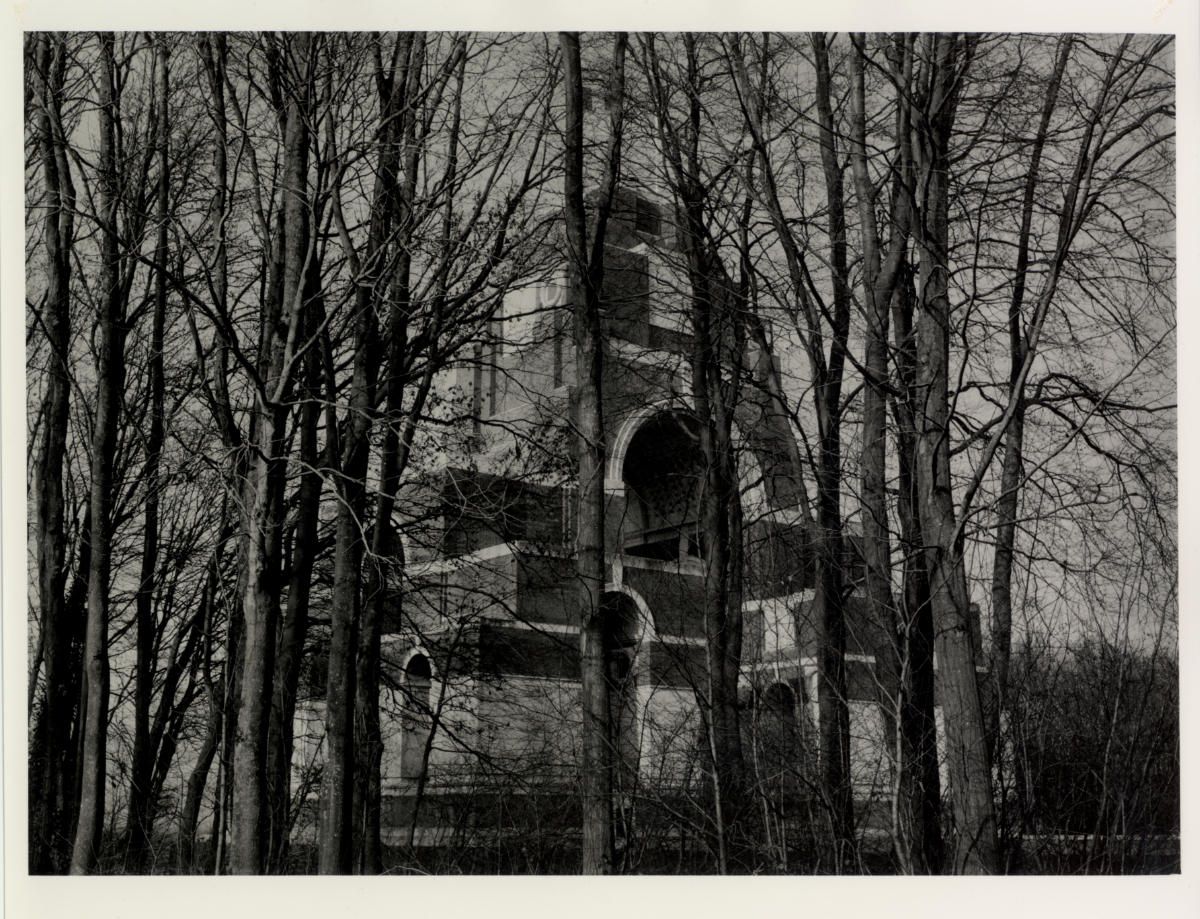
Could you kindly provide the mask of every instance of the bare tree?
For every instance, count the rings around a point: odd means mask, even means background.
[[[313,84],[317,53],[313,36],[302,33],[278,39],[276,73],[279,119],[283,137],[283,201],[278,228],[280,253],[279,282],[266,306],[263,326],[261,379],[256,382],[253,453],[247,476],[247,509],[246,584],[242,607],[244,626],[235,751],[232,774],[232,831],[230,868],[233,873],[258,874],[264,870],[266,818],[266,751],[279,598],[277,587],[277,558],[280,503],[278,496],[283,426],[287,411],[285,399],[292,386],[300,350],[306,268],[312,257],[313,242],[309,222],[308,172]]]
[[[779,168],[773,161],[763,121],[764,94],[752,88],[741,40],[731,36],[726,50],[741,109],[759,168],[756,193],[765,209],[785,257],[792,301],[789,305],[810,369],[819,448],[816,469],[816,517],[810,540],[817,570],[813,617],[820,623],[822,690],[819,696],[822,786],[838,864],[850,858],[853,841],[853,804],[850,784],[849,717],[846,702],[845,552],[841,516],[841,431],[842,391],[850,316],[846,244],[844,193],[832,120],[828,58],[824,36],[811,37],[816,64],[819,137],[828,211],[833,310],[818,302],[812,290],[805,253],[787,213],[780,187]]]
[[[46,194],[44,228],[46,259],[46,290],[39,322],[51,350],[41,410],[42,439],[35,465],[37,559],[38,563],[39,641],[44,668],[44,687],[36,714],[30,765],[30,871],[39,872],[65,869],[65,843],[73,823],[74,801],[71,737],[75,702],[71,697],[70,656],[78,631],[68,618],[64,594],[68,570],[63,487],[71,380],[69,361],[71,333],[70,285],[74,222],[74,184],[65,147],[62,100],[67,69],[68,47],[64,38],[41,33],[32,43],[32,63],[36,92],[33,108],[37,115],[37,135]],[[36,688],[36,669],[31,684]]]
[[[613,836],[612,813],[613,762],[605,654],[606,643],[600,598],[606,581],[604,468],[606,455],[602,399],[604,352],[600,297],[603,281],[606,228],[615,195],[621,162],[624,115],[624,74],[627,37],[621,32],[615,38],[607,101],[609,132],[589,245],[583,169],[583,84],[578,34],[559,33],[566,101],[564,199],[568,264],[568,286],[573,307],[576,377],[573,405],[577,429],[578,525],[575,550],[579,592],[580,643],[584,733],[582,773],[583,837],[582,870],[585,874],[610,874],[613,864]]]
[[[160,469],[164,438],[164,341],[166,324],[170,179],[169,49],[164,41],[159,41],[156,56],[157,149],[159,169],[155,217],[157,227],[155,286],[150,349],[150,429],[146,444],[144,526],[140,579],[136,598],[137,634],[134,716],[134,744],[129,807],[129,843],[135,868],[143,866],[150,846],[153,805],[151,787],[154,764],[150,733],[151,700],[153,691],[155,614],[154,597],[158,580]]]
[[[92,442],[92,471],[89,543],[91,554],[88,578],[88,616],[86,625],[80,806],[71,862],[72,874],[89,873],[95,866],[99,853],[105,813],[106,751],[109,681],[108,633],[112,530],[112,471],[124,374],[125,324],[117,211],[119,196],[116,126],[120,101],[112,34],[100,35],[100,71],[99,76],[100,170],[98,196],[101,225],[98,332],[97,403]]]
[[[917,195],[914,210],[914,237],[920,258],[918,293],[921,311],[916,327],[918,405],[915,471],[929,575],[939,671],[941,704],[946,728],[946,760],[957,840],[953,866],[956,872],[993,873],[997,870],[996,832],[989,761],[970,625],[971,610],[962,556],[961,536],[953,500],[949,450],[949,236],[949,150],[958,95],[973,50],[973,41],[948,34],[925,39],[912,119]]]

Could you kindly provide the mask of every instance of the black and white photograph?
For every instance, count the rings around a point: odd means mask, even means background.
[[[24,369],[11,367],[17,448],[5,509],[5,571],[6,684],[8,870],[31,876],[384,875],[402,900],[406,878],[431,875],[1168,876],[1181,873],[1180,416],[1177,263],[1177,161],[1177,61],[1172,31],[412,30],[397,10],[392,29],[22,31],[23,188],[8,189],[9,231],[23,196]]]

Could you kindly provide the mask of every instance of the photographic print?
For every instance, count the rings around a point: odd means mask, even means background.
[[[1176,38],[1149,32],[903,32],[27,31],[23,37],[27,599],[26,762],[28,849],[29,875],[1142,875],[1179,873],[1181,816],[1176,290]]]

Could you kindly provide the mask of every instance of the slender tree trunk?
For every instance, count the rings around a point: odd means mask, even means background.
[[[134,700],[134,744],[129,797],[128,831],[130,866],[134,874],[143,871],[151,842],[152,826],[151,774],[154,756],[150,735],[150,711],[154,682],[155,592],[158,581],[159,475],[164,435],[164,411],[165,391],[163,354],[167,293],[168,227],[170,182],[168,94],[169,90],[169,51],[164,41],[157,48],[156,79],[159,174],[156,210],[158,229],[155,257],[156,269],[154,306],[149,360],[150,394],[150,428],[146,443],[146,462],[143,473],[145,491],[143,544],[140,577],[136,600],[136,650]]]
[[[840,457],[840,451],[831,440],[822,443],[822,462],[817,470],[818,534],[815,549],[817,576],[812,607],[820,638],[819,666],[821,676],[818,693],[818,727],[822,791],[834,847],[834,867],[838,872],[849,862],[854,838],[852,789],[850,784],[849,713],[847,701],[846,638],[842,568],[845,562],[841,529],[839,472],[835,472],[832,464],[835,456]]]
[[[1072,43],[1065,36],[1060,42],[1055,68],[1048,83],[1038,128],[1034,138],[1023,194],[1021,219],[1008,320],[1010,363],[1009,398],[1015,402],[1015,408],[1005,436],[999,499],[997,503],[997,526],[992,578],[991,659],[990,663],[992,696],[989,707],[989,736],[994,762],[1002,764],[1001,720],[1007,699],[1012,635],[1012,581],[1016,524],[1023,473],[1023,439],[1026,407],[1021,372],[1027,353],[1023,309],[1030,255],[1030,236],[1042,155]]]
[[[333,619],[327,700],[326,761],[322,799],[320,866],[321,873],[348,873],[355,869],[355,837],[363,838],[359,867],[375,873],[383,869],[377,818],[368,813],[378,793],[374,760],[380,753],[377,698],[378,680],[380,591],[375,589],[374,603],[366,604],[366,594],[359,592],[363,569],[367,461],[380,356],[377,316],[388,244],[399,206],[403,232],[411,232],[411,213],[418,163],[413,103],[422,68],[424,39],[402,36],[398,50],[404,52],[401,76],[379,74],[379,84],[390,90],[381,96],[381,119],[377,135],[380,151],[364,258],[360,264],[348,234],[342,231],[356,281],[356,346],[346,440],[341,446],[342,466],[335,560]],[[401,240],[394,289],[399,295],[389,332],[398,355],[405,352],[408,319],[408,246]],[[391,521],[376,521],[374,538],[386,541]],[[406,150],[403,182],[398,185],[400,140]],[[363,715],[356,742],[355,709]],[[369,567],[377,569],[384,557],[374,556]],[[389,367],[389,374],[400,375],[399,363]],[[371,833],[355,834],[355,823],[363,830],[371,826]],[[395,459],[394,451],[382,460],[389,466]],[[368,683],[360,690],[357,686],[360,674]],[[367,774],[358,776],[360,761]],[[359,807],[354,807],[357,787]],[[399,386],[403,377],[392,377]]]
[[[916,403],[916,360],[912,331],[913,297],[908,279],[903,278],[893,294],[893,322],[899,390],[902,395],[895,403],[899,503],[898,507],[904,553],[903,596],[897,623],[898,652],[906,674],[900,685],[899,717],[901,738],[899,815],[906,831],[908,857],[914,873],[936,873],[942,869],[943,859],[941,792],[936,730],[933,655],[934,633],[928,574],[920,518],[920,505],[914,468],[916,435],[913,407]]]
[[[346,438],[342,446],[337,488],[338,494],[333,592],[326,700],[325,761],[321,794],[319,841],[319,871],[323,874],[349,874],[353,867],[354,708],[360,598],[359,589],[362,573],[363,539],[369,428],[374,399],[375,369],[374,343],[377,333],[374,318],[374,305],[360,296],[357,312],[356,352]]]
[[[818,581],[814,605],[820,618],[822,636],[821,657],[822,681],[818,699],[823,786],[829,808],[835,853],[835,869],[840,871],[852,863],[855,841],[852,787],[850,781],[850,735],[846,664],[847,635],[844,609],[846,549],[841,516],[841,396],[850,307],[848,280],[844,185],[833,120],[827,39],[817,32],[811,37],[817,78],[817,101],[821,157],[829,214],[830,261],[834,298],[828,361],[815,389],[820,448],[817,474],[818,530]]]
[[[391,287],[392,301],[386,338],[386,375],[383,381],[385,424],[380,460],[380,474],[371,539],[371,556],[364,573],[364,597],[356,660],[355,740],[354,815],[359,852],[355,868],[365,875],[383,872],[381,776],[383,741],[379,707],[382,623],[389,600],[387,571],[403,572],[403,546],[395,537],[392,520],[395,497],[428,388],[419,390],[407,422],[402,422],[411,302],[410,278],[411,266],[410,240],[414,231],[414,215],[420,148],[417,138],[418,109],[416,105],[424,63],[425,39],[422,33],[399,35],[395,58],[403,64],[400,73],[390,72],[382,85],[391,91],[381,97],[381,152],[375,203],[377,237],[368,241],[368,258],[381,259],[394,221],[396,238]],[[450,154],[452,163],[457,153],[452,146]]]
[[[755,869],[758,815],[745,762],[738,695],[742,647],[742,523],[733,432],[737,390],[742,384],[746,343],[749,280],[746,271],[744,246],[741,283],[735,284],[713,247],[706,215],[707,188],[700,167],[700,139],[703,128],[699,92],[701,81],[698,42],[693,34],[682,36],[687,60],[683,82],[692,98],[685,124],[677,128],[670,120],[668,94],[652,36],[646,41],[647,65],[664,156],[673,183],[680,248],[686,262],[690,292],[691,350],[689,354],[692,395],[699,432],[700,471],[698,489],[704,560],[705,681],[695,691],[702,716],[714,799],[710,841],[720,873],[747,871]],[[761,354],[769,353],[761,323],[752,321],[749,325]],[[794,481],[795,486],[803,499],[803,485]]]
[[[1136,72],[1123,57],[1130,40],[1127,36],[1109,60],[1081,134],[1073,173],[1066,185],[1058,212],[1057,237],[1035,308],[1016,350],[1024,356],[1020,366],[1010,374],[1010,400],[1002,418],[989,439],[964,494],[956,520],[949,478],[947,383],[949,308],[947,291],[948,233],[947,203],[948,143],[961,74],[955,70],[955,39],[942,36],[934,42],[937,67],[932,67],[925,115],[918,136],[923,142],[922,179],[926,179],[922,245],[922,320],[918,327],[918,348],[927,405],[917,449],[917,470],[926,542],[932,545],[929,563],[946,731],[948,770],[958,835],[955,870],[995,872],[998,868],[995,816],[991,789],[990,744],[981,709],[962,551],[964,526],[975,495],[999,445],[1025,407],[1023,391],[1071,244],[1097,199],[1091,190],[1095,164],[1113,142],[1104,140],[1109,126],[1105,113],[1121,75]],[[1063,38],[1043,109],[1042,121],[1048,123],[1072,41]],[[1021,333],[1020,300],[1010,310],[1010,336],[1014,318]],[[1026,182],[1026,201],[1035,197],[1036,171]],[[1019,467],[1019,449],[1012,449],[1010,474]],[[1001,567],[1010,563],[1003,545],[1000,554]],[[1001,617],[1011,617],[1011,608],[1001,611]]]
[[[35,873],[68,873],[79,799],[79,760],[82,731],[82,667],[86,620],[86,597],[90,563],[90,507],[78,531],[77,556],[69,590],[63,602],[58,640],[61,644],[61,661],[56,670],[57,700],[53,707],[60,714],[55,722],[49,722],[50,712],[44,704],[37,710],[30,754],[35,766],[50,745],[62,745],[62,760],[54,766],[43,763],[41,768],[56,773],[53,779],[48,779],[50,802],[31,801],[31,821],[37,814],[37,807],[49,807],[56,816],[51,824],[51,836],[43,842],[48,862]]]
[[[911,435],[905,437],[900,452],[901,470],[899,480],[902,497],[902,529],[907,558],[904,574],[904,601],[899,614],[903,625],[899,636],[908,678],[902,683],[902,698],[899,710],[903,743],[902,781],[903,799],[911,840],[909,848],[914,873],[938,873],[942,868],[944,859],[941,788],[935,709],[934,630],[928,572],[924,555],[915,481],[910,459],[914,445]]]
[[[165,655],[158,705],[150,727],[148,747],[152,752],[152,765],[148,790],[148,806],[146,810],[146,825],[152,828],[156,819],[158,804],[162,799],[170,768],[178,749],[181,732],[190,709],[199,692],[196,681],[202,664],[201,656],[206,638],[210,603],[208,596],[208,581],[201,592],[200,604],[190,618],[175,631]],[[169,609],[172,605],[172,592],[169,588],[162,603]],[[163,635],[156,636],[156,645],[162,645]]]
[[[205,790],[212,764],[220,748],[222,734],[224,701],[223,694],[212,673],[212,657],[215,645],[213,632],[218,588],[218,569],[220,550],[219,545],[210,562],[202,598],[202,638],[199,667],[202,675],[207,705],[206,729],[200,748],[187,780],[179,825],[178,850],[178,868],[181,872],[192,873],[196,870],[195,842]],[[216,844],[216,831],[211,841]]]
[[[184,801],[180,819],[179,842],[179,870],[186,873],[194,873],[196,866],[195,843],[200,814],[210,771],[220,744],[222,721],[220,715],[221,709],[218,698],[216,705],[210,705],[207,727],[195,761],[187,779]]]
[[[308,632],[310,592],[318,537],[320,499],[324,480],[318,468],[321,460],[317,441],[320,416],[320,355],[315,347],[307,360],[307,400],[301,409],[300,430],[300,460],[304,470],[297,490],[296,515],[287,597],[277,651],[268,737],[268,779],[270,798],[268,871],[282,874],[286,869],[291,803],[291,764],[294,745],[293,729],[303,653]]]
[[[868,171],[864,38],[854,39],[855,51],[851,59],[852,160],[863,243],[863,292],[867,323],[864,373],[862,472],[862,521],[867,603],[871,622],[888,639],[876,650],[876,667],[890,734],[897,738],[893,811],[893,846],[901,870],[922,874],[929,870],[924,841],[938,830],[927,826],[922,782],[913,771],[921,760],[916,751],[925,741],[913,712],[914,667],[920,667],[928,685],[927,707],[916,712],[933,724],[932,674],[929,653],[913,655],[911,636],[923,634],[906,614],[906,608],[928,614],[927,587],[900,608],[892,594],[891,546],[886,474],[887,405],[889,384],[889,315],[905,288],[909,234],[912,166],[907,105],[896,106],[895,135],[899,140],[891,196],[891,236],[885,253],[876,219],[876,188]],[[902,427],[900,466],[900,516],[910,558],[920,559],[915,510],[910,487],[911,411],[896,412]],[[899,92],[908,92],[912,74],[911,40],[901,39],[890,55]],[[910,310],[903,317],[902,347],[897,349],[901,388],[911,385]],[[918,573],[905,566],[905,586],[915,586]],[[936,746],[931,743],[934,789],[937,783]]]
[[[73,810],[71,736],[76,699],[69,673],[72,637],[78,628],[68,621],[64,593],[67,572],[63,485],[70,386],[69,355],[71,332],[69,295],[74,212],[74,191],[60,127],[61,97],[66,71],[66,50],[61,39],[44,32],[36,38],[35,66],[39,79],[36,107],[40,154],[46,192],[44,228],[46,293],[42,321],[50,353],[42,405],[44,435],[35,462],[35,525],[38,575],[39,641],[43,649],[44,685],[30,749],[30,784],[29,868],[32,873],[65,873],[68,866],[67,842],[70,838]]]
[[[754,816],[742,745],[738,695],[742,635],[740,509],[726,371],[736,380],[740,371],[742,326],[734,321],[741,305],[724,302],[716,292],[733,288],[725,271],[707,248],[699,176],[691,173],[684,205],[686,229],[683,235],[692,290],[692,392],[699,429],[699,445],[703,469],[699,486],[704,565],[707,724],[715,797],[715,848],[721,873],[749,870],[753,865],[754,839],[748,825]],[[695,60],[694,45],[689,42],[689,58]],[[699,124],[693,121],[693,131],[699,132]]]
[[[308,221],[309,104],[314,52],[312,36],[301,32],[284,40],[281,50],[288,83],[281,120],[284,133],[283,200],[279,230],[282,234],[280,282],[268,300],[264,340],[264,380],[255,413],[254,454],[248,475],[247,524],[240,683],[232,780],[230,871],[239,874],[259,874],[264,870],[268,836],[267,749],[279,610],[278,566],[282,474],[281,444],[287,413],[284,400],[291,380],[285,375],[295,348],[304,307],[303,298],[307,265],[311,257]]]
[[[249,490],[253,503],[249,508],[245,587],[238,682],[238,703],[231,774],[230,847],[230,873],[259,875],[264,869],[266,821],[266,750],[275,640],[276,576],[268,545],[269,531],[274,525],[269,483],[270,465],[278,460],[265,459],[277,449],[276,432],[279,423],[275,409],[268,407],[259,412],[257,448],[263,455],[253,461]]]
[[[821,789],[835,851],[835,871],[851,860],[854,841],[852,791],[849,779],[849,720],[846,691],[846,632],[843,601],[845,552],[840,511],[840,401],[849,322],[849,299],[843,189],[832,121],[827,49],[823,35],[810,38],[817,67],[817,94],[823,172],[830,215],[829,237],[834,297],[833,315],[826,320],[811,299],[803,249],[794,236],[783,205],[762,124],[762,98],[751,88],[739,38],[731,37],[727,50],[738,95],[760,169],[761,197],[783,250],[802,327],[798,327],[812,372],[814,409],[817,417],[819,452],[816,473],[816,521],[808,541],[816,563],[816,580],[811,610],[819,634],[821,679],[818,694]],[[825,356],[823,326],[830,325],[830,352]]]
[[[950,467],[949,392],[949,141],[953,123],[958,59],[956,36],[943,34],[929,40],[933,51],[925,113],[918,134],[919,187],[923,193],[917,237],[920,254],[919,292],[922,311],[915,330],[917,345],[917,383],[920,401],[915,469],[930,582],[940,696],[946,730],[946,763],[956,830],[954,873],[994,873],[998,866],[990,765],[970,623],[971,611],[962,553],[961,532],[957,524]]]
[[[730,415],[724,394],[719,354],[724,351],[713,328],[709,284],[703,283],[694,301],[693,395],[700,426],[700,452],[704,466],[701,507],[705,575],[707,691],[710,720],[712,764],[717,798],[717,849],[722,872],[738,872],[752,868],[754,840],[748,826],[753,817],[742,744],[738,691],[741,659],[740,508]]]
[[[232,779],[237,745],[237,722],[240,699],[244,652],[242,635],[244,622],[240,600],[245,594],[245,568],[239,577],[238,603],[229,611],[226,632],[226,658],[221,680],[222,738],[219,751],[210,864],[206,865],[206,873],[217,875],[227,873],[229,864],[229,841],[233,799]]]
[[[619,162],[623,86],[624,40],[620,35],[616,42],[615,92],[610,94],[610,136],[604,194],[597,212],[590,260],[588,255],[587,220],[584,204],[583,146],[583,90],[579,35],[560,32],[559,41],[563,56],[566,106],[564,193],[568,265],[568,283],[574,314],[574,339],[577,376],[572,397],[577,430],[578,494],[578,525],[576,543],[583,721],[582,802],[582,873],[611,874],[614,860],[613,803],[614,756],[609,741],[611,730],[605,659],[606,640],[601,603],[606,578],[604,465],[606,454],[602,398],[604,347],[599,301],[606,223],[616,184],[616,167]]]
[[[84,657],[83,722],[80,807],[71,861],[71,874],[89,874],[98,864],[105,813],[106,741],[109,696],[108,625],[112,534],[113,464],[124,374],[125,315],[119,274],[120,263],[117,215],[119,181],[115,142],[115,123],[119,110],[112,34],[100,36],[100,71],[99,130],[100,134],[98,206],[101,224],[99,294],[101,300],[98,320],[97,401],[91,452],[91,554],[88,584],[88,609]]]
[[[242,600],[247,582],[248,530],[242,533],[234,603],[226,609],[225,660],[219,683],[208,672],[206,684],[210,708],[209,722],[219,734],[216,753],[217,771],[214,781],[214,807],[211,842],[204,868],[206,873],[221,874],[227,869],[229,819],[232,802],[232,779],[243,652],[242,643]],[[227,38],[222,32],[200,38],[200,45],[211,105],[211,118],[216,138],[213,148],[214,190],[210,231],[213,261],[212,270],[214,305],[219,316],[228,316],[228,255],[226,242],[229,216],[227,145],[228,131],[225,94]],[[230,344],[223,328],[217,326],[208,380],[212,393],[211,411],[228,455],[227,487],[231,493],[240,487],[244,499],[249,496],[250,453],[233,416],[227,381]],[[212,622],[207,641],[213,643]],[[210,651],[205,661],[212,661]]]
[[[908,259],[907,233],[901,247],[890,246],[890,299],[895,347],[896,382],[894,404],[898,461],[898,512],[904,556],[901,597],[895,623],[895,657],[900,671],[894,685],[899,722],[895,846],[900,862],[917,874],[937,873],[943,867],[942,807],[935,710],[935,691],[933,658],[934,632],[929,580],[914,464],[916,453],[916,408],[919,404],[913,324],[915,296]],[[911,137],[911,108],[904,100],[912,91],[915,60],[915,36],[906,35],[895,38],[890,56],[893,72],[902,97],[897,106],[894,135],[899,139],[899,165],[893,183],[893,215],[898,227],[893,233],[912,229],[914,167]],[[856,78],[861,88],[863,70],[861,45]],[[860,114],[866,107],[859,88],[855,96]]]
[[[367,572],[367,588],[371,593],[364,603],[362,621],[357,652],[355,742],[356,771],[354,779],[355,822],[362,828],[356,836],[359,842],[359,852],[355,867],[363,875],[375,875],[384,872],[381,813],[382,803],[381,774],[383,750],[383,736],[379,705],[382,621],[386,600],[386,580],[381,573]],[[373,537],[370,568],[404,562],[401,542],[383,537]],[[378,530],[380,523],[378,516],[374,527]]]

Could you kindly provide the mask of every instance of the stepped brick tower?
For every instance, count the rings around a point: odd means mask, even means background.
[[[579,649],[572,549],[574,492],[570,472],[573,354],[563,287],[551,284],[511,298],[493,336],[457,381],[471,406],[475,429],[471,454],[441,477],[431,549],[410,551],[408,578],[384,637],[385,668],[400,714],[385,726],[383,826],[386,843],[426,845],[483,843],[495,832],[519,833],[523,821],[577,832],[575,801],[579,756]],[[611,223],[604,292],[606,355],[603,401],[607,438],[607,612],[612,618],[608,657],[621,811],[703,785],[702,729],[697,699],[706,685],[703,609],[705,541],[697,523],[700,458],[690,399],[686,297],[670,265],[671,226],[653,201],[622,192]],[[818,630],[808,616],[813,580],[800,513],[801,489],[788,420],[772,410],[763,386],[742,399],[737,417],[745,527],[743,678],[744,721],[763,780],[801,788],[815,758]],[[886,777],[873,666],[883,636],[850,597],[848,667],[855,781],[861,795]],[[847,548],[850,582],[855,580],[853,545]]]

